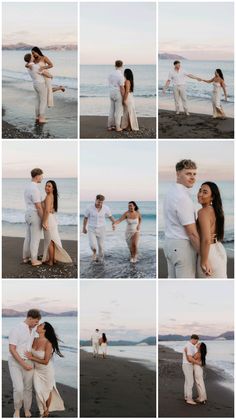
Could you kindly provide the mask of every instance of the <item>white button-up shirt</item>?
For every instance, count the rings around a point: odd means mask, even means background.
[[[188,342],[183,351],[183,364],[191,364],[187,359],[186,355],[185,348],[187,349],[187,355],[190,356],[195,357],[193,356],[197,353],[197,349],[196,345],[194,345],[190,342]]]
[[[164,203],[165,234],[165,238],[178,239],[183,239],[190,240],[185,230],[184,226],[196,223],[195,222],[195,210],[193,202],[190,193],[190,189],[181,184],[175,183],[169,190],[165,198]]]
[[[34,182],[32,182],[25,188],[24,195],[25,203],[27,211],[28,210],[32,210],[37,211],[37,210],[34,204],[36,203],[40,203],[42,200],[41,193],[38,184]]]
[[[30,76],[32,79],[33,83],[45,83],[45,80],[41,73],[40,75],[39,73],[40,69],[41,69],[40,64],[30,63],[30,67],[28,68],[28,72]]]
[[[184,85],[185,85],[187,73],[185,72],[180,68],[179,72],[174,69],[172,69],[169,71],[168,80],[172,81],[173,85],[173,86]]]
[[[108,78],[109,86],[110,89],[120,89],[121,86],[124,86],[124,77],[121,70],[117,69],[110,74]]]
[[[97,344],[99,342],[99,338],[100,338],[99,332],[97,332],[95,331],[92,335],[91,340],[92,338],[92,344]]]
[[[25,322],[22,322],[16,326],[10,331],[9,336],[9,344],[15,345],[16,346],[16,350],[20,356],[21,358],[26,359],[25,354],[26,351],[31,351],[34,338],[36,337],[36,333],[34,329],[30,330],[28,326]],[[13,357],[11,353],[9,353],[9,357]]]
[[[109,207],[105,205],[103,205],[101,209],[98,212],[98,210],[95,206],[95,204],[94,204],[90,206],[85,210],[85,217],[88,218],[88,226],[94,228],[105,227],[106,223],[106,217],[110,217],[113,215],[112,214]]]

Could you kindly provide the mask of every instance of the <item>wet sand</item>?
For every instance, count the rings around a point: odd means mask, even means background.
[[[80,393],[80,417],[123,417],[127,418],[132,417],[156,417],[156,373],[137,363],[117,357],[113,357],[94,359],[93,355],[81,350],[80,361],[80,371],[81,375],[80,384],[81,388]]]
[[[159,417],[173,417],[186,418],[195,417],[199,418],[206,417],[234,417],[234,392],[220,384],[224,382],[224,377],[221,375],[220,370],[214,370],[206,365],[205,370],[205,374],[204,378],[207,392],[208,400],[205,405],[199,404],[191,406],[186,404],[183,398],[184,377],[182,370],[182,354],[178,353],[173,350],[159,344],[159,363],[158,367],[159,375]],[[196,395],[196,390],[194,390],[194,398]]]
[[[62,241],[62,245],[71,257],[73,262],[69,264],[58,263],[52,267],[48,266],[44,264],[38,267],[32,267],[30,263],[24,264],[22,260],[23,238],[3,237],[2,238],[2,277],[5,278],[77,278],[77,241],[67,240]],[[42,257],[43,249],[43,240],[41,240],[39,250],[39,256]]]

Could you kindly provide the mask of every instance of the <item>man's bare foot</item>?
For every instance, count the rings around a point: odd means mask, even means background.
[[[42,265],[42,262],[38,260],[39,261],[32,261],[32,266],[35,267]]]
[[[20,411],[19,410],[15,410],[14,415],[13,413],[13,417],[20,417]]]
[[[26,264],[29,262],[30,262],[30,258],[23,258],[23,263]]]
[[[120,132],[124,131],[120,128],[116,129],[116,132]]]
[[[60,90],[63,92],[65,92],[65,87],[64,86],[60,86]]]
[[[43,124],[47,122],[45,118],[39,118],[38,121],[40,124]]]

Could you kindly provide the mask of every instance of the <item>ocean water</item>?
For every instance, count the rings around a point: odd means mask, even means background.
[[[25,187],[29,183],[29,179],[2,179],[2,236],[25,237],[25,214],[24,191]],[[77,240],[77,179],[73,178],[54,179],[57,184],[59,193],[58,210],[57,217],[61,239]],[[43,200],[45,196],[44,189],[47,179],[44,179],[40,186]]]
[[[58,336],[62,341],[60,345],[60,349],[65,358],[61,358],[56,355],[54,355],[53,359],[55,371],[55,378],[57,382],[76,388],[77,388],[77,317],[44,317],[41,321],[49,321],[55,329]],[[12,318],[2,317],[2,360],[8,360],[8,338],[10,330],[19,323],[25,319],[22,318]]]
[[[204,340],[207,346],[207,356],[206,361],[209,366],[222,370],[223,370],[226,382],[227,383],[221,383],[227,385],[233,389],[234,377],[234,340],[218,340],[210,341]],[[177,352],[182,353],[184,348],[185,342],[181,341],[159,341],[160,345],[163,345],[173,349]]]
[[[233,254],[234,250],[234,183],[229,181],[225,182],[221,181],[217,182],[217,184],[220,190],[222,198],[223,205],[225,216],[225,235],[223,244],[227,249],[227,251]],[[163,245],[164,237],[164,222],[163,205],[165,196],[170,187],[173,182],[163,181],[159,181],[159,193],[158,206],[159,228],[159,247]],[[192,196],[195,206],[196,210],[201,208],[197,201],[197,193],[202,182],[197,182],[193,188],[192,192]]]
[[[103,278],[124,278],[131,277],[152,278],[156,276],[156,205],[155,201],[137,202],[142,216],[142,220],[139,250],[139,260],[137,264],[131,267],[129,250],[126,243],[125,238],[126,220],[117,226],[115,231],[113,231],[109,218],[106,223],[105,254],[105,258],[104,263],[95,263],[91,262],[91,252],[88,241],[88,236],[81,233],[80,238],[80,261],[81,277],[90,278],[102,277]],[[127,209],[127,202],[118,201],[120,202],[106,202],[110,208],[115,219],[118,219]],[[91,203],[89,202],[81,202],[80,207],[81,214],[80,217],[81,232],[82,230],[83,215],[85,210]]]
[[[112,65],[81,65],[80,70],[80,115],[108,115],[109,109],[109,98],[108,77],[114,68]],[[156,117],[156,65],[126,65],[125,68],[131,68],[134,74],[134,93],[137,116]]]
[[[228,115],[233,116],[234,110],[234,65],[233,61],[224,61],[220,62],[216,61],[196,61],[186,60],[182,62],[183,69],[187,72],[205,79],[211,79],[213,76],[216,68],[221,68],[223,72],[228,95],[228,102],[221,102]],[[201,82],[186,78],[186,85],[188,98],[190,104],[196,102],[202,105],[202,113],[207,113],[206,110],[212,111],[211,110],[212,84]],[[161,109],[166,107],[164,105],[166,101],[173,101],[173,95],[171,86],[167,91],[165,98],[162,94],[162,89],[167,79],[169,71],[173,66],[173,60],[159,60],[158,75],[159,108]],[[223,91],[222,93],[222,99],[224,99]]]
[[[24,129],[44,138],[77,138],[77,98],[78,94],[77,83],[77,51],[43,51],[52,61],[54,66],[50,71],[53,76],[53,85],[64,85],[66,89],[65,93],[58,92],[54,94],[54,107],[47,110],[46,115],[48,123],[40,127],[41,131],[34,124],[35,110],[34,112],[35,94],[32,82],[27,70],[23,59],[24,55],[27,51],[4,51],[2,53],[2,102],[5,113],[4,120],[14,125],[19,129]]]
[[[141,364],[154,371],[156,370],[156,346],[149,346],[151,345],[143,346],[137,346],[139,345],[131,346],[108,346],[108,355],[115,356],[120,358],[129,359],[132,361],[137,362]],[[91,346],[89,347],[82,347],[80,348],[90,353],[94,352]]]

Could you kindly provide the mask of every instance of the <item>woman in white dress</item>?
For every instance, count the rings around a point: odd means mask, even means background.
[[[227,257],[226,252],[222,243],[224,236],[224,214],[220,192],[217,185],[212,182],[204,182],[201,186],[198,193],[198,202],[203,206],[198,212],[197,226],[200,238],[200,255],[198,256],[197,269],[197,278],[227,278]]]
[[[225,101],[227,101],[227,95],[226,86],[224,81],[224,77],[221,69],[216,69],[214,77],[210,80],[200,79],[198,80],[208,83],[213,83],[212,103],[213,109],[213,118],[225,118],[225,114],[223,108],[221,104],[221,89],[223,90],[225,98]]]
[[[123,221],[126,220],[127,224],[125,235],[126,241],[129,248],[131,257],[130,262],[132,263],[136,263],[137,261],[138,247],[140,231],[141,221],[141,215],[139,209],[137,205],[134,201],[130,201],[128,204],[128,211],[127,211],[116,221],[115,221],[114,225],[117,225]]]
[[[193,363],[194,373],[194,377],[196,384],[198,394],[198,398],[194,400],[196,401],[195,402],[203,404],[206,404],[207,398],[206,390],[204,381],[204,377],[203,375],[204,371],[203,369],[206,364],[206,359],[207,349],[206,344],[202,342],[197,344],[197,348],[198,350],[194,356],[193,355],[193,360],[187,355],[187,351],[185,347],[186,356],[189,362]]]
[[[105,333],[102,333],[102,337],[99,339],[99,343],[101,347],[102,352],[102,356],[104,359],[107,355],[107,349],[108,343],[107,338]]]
[[[57,220],[55,214],[58,209],[58,194],[56,182],[52,180],[48,180],[45,186],[46,198],[42,203],[43,211],[43,218],[44,240],[44,250],[43,257],[42,261],[47,264],[51,266],[58,261],[65,263],[70,263],[73,261],[63,247],[59,236]]]
[[[132,71],[129,69],[125,69],[124,74],[125,79],[125,83],[124,87],[125,89],[125,93],[123,97],[123,113],[122,122],[121,126],[122,130],[127,130],[138,131],[139,127],[135,109],[134,99],[133,95],[134,87],[134,80]]]
[[[58,339],[55,333],[54,329],[50,323],[44,322],[38,326],[36,330],[39,336],[40,337],[34,339],[31,352],[26,352],[25,354],[27,358],[34,362],[34,369],[33,380],[37,403],[40,413],[40,417],[49,417],[49,412],[56,411],[64,411],[65,409],[63,401],[58,391],[56,386],[54,370],[52,358],[54,353],[61,357],[63,357],[60,351],[58,343]]]

